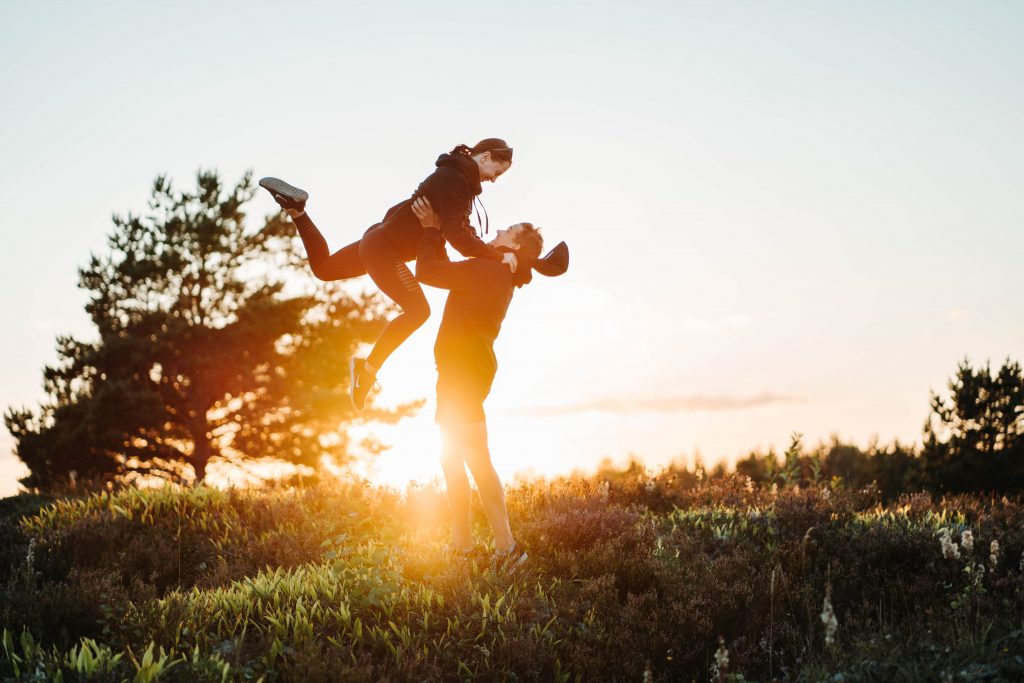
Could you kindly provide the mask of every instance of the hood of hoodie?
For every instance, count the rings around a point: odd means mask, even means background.
[[[472,196],[476,198],[482,191],[479,169],[475,161],[469,156],[462,154],[452,154],[444,153],[439,156],[435,163],[435,167],[453,167],[460,171],[466,180]]]

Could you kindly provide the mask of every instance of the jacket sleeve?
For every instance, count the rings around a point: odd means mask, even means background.
[[[416,265],[416,278],[419,282],[439,288],[453,290],[477,289],[487,286],[496,279],[495,265],[479,259],[471,259],[453,262],[449,259],[445,250],[445,241],[440,231],[436,228],[425,228],[418,249]]]
[[[459,172],[452,170],[445,169],[437,171],[425,181],[421,189],[440,218],[442,235],[460,254],[468,258],[481,257],[497,261],[502,261],[501,252],[484,242],[469,225],[466,218],[467,204],[473,200],[461,191],[460,184],[465,181],[455,175]]]

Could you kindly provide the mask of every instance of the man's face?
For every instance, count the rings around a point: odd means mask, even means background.
[[[515,224],[506,229],[498,230],[495,237],[490,243],[493,247],[507,247],[515,250],[519,249],[518,237],[524,229],[523,224]]]

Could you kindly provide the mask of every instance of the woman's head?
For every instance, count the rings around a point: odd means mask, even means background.
[[[479,141],[473,148],[462,144],[452,150],[452,154],[460,153],[471,157],[477,163],[481,181],[488,181],[493,182],[511,166],[513,151],[504,140],[496,138],[490,138]]]

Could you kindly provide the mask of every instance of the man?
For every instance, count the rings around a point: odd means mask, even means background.
[[[516,288],[531,282],[533,269],[550,276],[564,274],[568,264],[568,249],[563,241],[541,260],[543,240],[538,230],[530,223],[520,223],[498,231],[490,246],[515,254],[519,265],[515,274],[500,262],[478,257],[452,263],[448,258],[437,217],[426,198],[418,198],[412,207],[424,229],[417,256],[416,279],[421,283],[449,290],[434,349],[438,374],[435,422],[440,426],[442,437],[442,463],[452,521],[452,546],[465,558],[474,548],[471,527],[469,482],[464,468],[468,465],[478,489],[495,538],[495,567],[501,573],[512,574],[526,562],[527,554],[515,540],[510,529],[502,484],[490,460],[483,403],[490,390],[497,367],[493,346]]]

